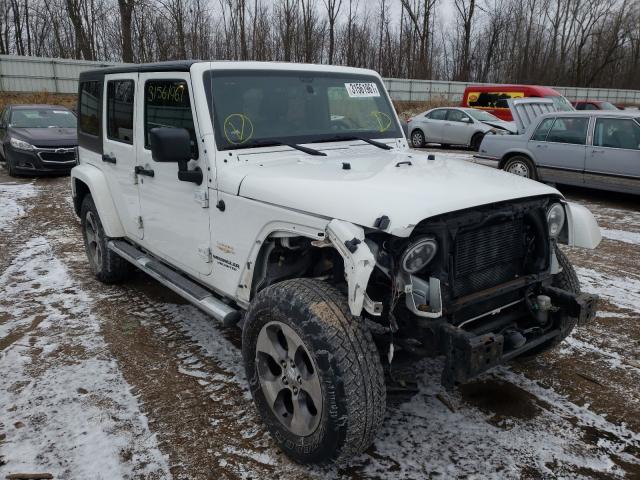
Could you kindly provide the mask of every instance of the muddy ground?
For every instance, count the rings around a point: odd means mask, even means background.
[[[68,178],[9,178],[0,167],[0,446],[0,477],[19,471],[52,473],[56,479],[166,478],[187,479],[295,478],[640,478],[640,198],[573,189],[562,189],[568,198],[588,206],[596,215],[606,237],[596,251],[568,250],[585,290],[602,295],[601,311],[593,324],[577,330],[561,347],[528,363],[503,367],[449,393],[438,384],[442,360],[425,360],[391,370],[396,379],[417,379],[417,392],[390,393],[387,414],[374,445],[364,454],[345,465],[329,469],[307,468],[293,464],[278,452],[261,426],[245,385],[238,330],[222,328],[166,289],[141,274],[122,286],[105,286],[94,280],[87,267],[78,221],[72,210]]]

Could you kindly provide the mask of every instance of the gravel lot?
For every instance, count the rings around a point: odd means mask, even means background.
[[[569,199],[586,205],[597,217],[605,238],[597,251],[567,250],[586,291],[601,294],[601,311],[594,323],[575,332],[558,350],[530,362],[501,368],[447,394],[439,385],[440,359],[399,367],[392,372],[396,379],[417,379],[418,387],[414,394],[391,392],[386,418],[373,447],[347,465],[328,470],[309,469],[291,463],[276,450],[258,420],[245,384],[237,329],[224,329],[167,290],[141,274],[125,285],[107,287],[95,281],[88,271],[78,221],[72,210],[68,178],[11,179],[0,170],[0,479],[13,472],[50,472],[58,479],[174,478],[178,479],[295,478],[424,478],[428,477],[505,478],[640,478],[640,198],[572,189],[562,190]],[[471,158],[468,153],[445,152],[453,162]]]

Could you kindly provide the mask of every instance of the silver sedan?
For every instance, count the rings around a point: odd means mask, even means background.
[[[428,143],[437,143],[443,146],[454,145],[461,145],[469,147],[477,151],[485,135],[490,134],[507,134],[516,132],[515,124],[503,121],[487,112],[478,109],[450,107],[452,108],[436,108],[417,115],[409,120],[408,129],[412,145],[416,148],[424,147]]]
[[[492,163],[508,172],[545,182],[574,185],[636,194],[640,194],[640,114],[636,111],[592,111],[548,113],[534,118],[524,126],[523,134],[506,137],[485,137],[477,157],[487,163]]]

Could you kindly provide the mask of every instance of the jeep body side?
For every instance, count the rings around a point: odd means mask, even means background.
[[[81,74],[79,88],[79,165],[72,170],[73,203],[81,221],[89,264],[99,281],[124,281],[134,266],[163,283],[226,325],[240,324],[243,329],[243,358],[254,401],[275,442],[292,458],[303,463],[330,463],[365,450],[372,441],[386,409],[382,360],[392,363],[395,351],[418,356],[445,355],[442,383],[448,387],[473,378],[497,364],[550,349],[566,337],[577,323],[588,321],[595,313],[595,297],[580,293],[577,277],[558,243],[595,249],[600,240],[600,230],[588,209],[566,202],[555,188],[465,161],[436,159],[410,150],[380,76],[373,71],[343,67],[249,62],[173,62],[108,68]]]

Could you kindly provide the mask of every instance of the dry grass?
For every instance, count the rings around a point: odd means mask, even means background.
[[[47,92],[29,93],[12,93],[0,92],[0,111],[8,104],[47,104],[64,106],[75,111],[76,105],[76,101],[77,95],[73,94],[56,94]]]

